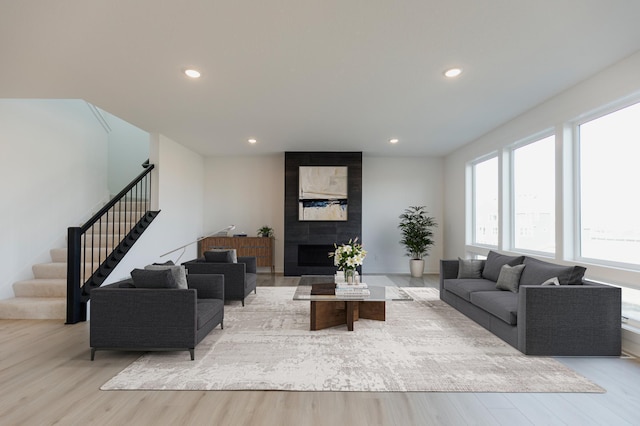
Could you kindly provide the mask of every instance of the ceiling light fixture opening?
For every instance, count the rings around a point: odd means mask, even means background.
[[[198,71],[194,69],[186,69],[185,71],[184,69],[184,74],[191,78],[199,78],[201,75],[202,74]]]
[[[251,144],[255,144],[257,143],[257,139],[251,138],[252,139],[248,139],[248,142]]]
[[[453,68],[446,70],[444,73],[445,76],[449,78],[453,78],[458,76],[462,73],[462,69],[460,68]]]
[[[399,141],[399,139],[395,138],[393,138],[389,140],[389,143],[393,144],[397,144]]]

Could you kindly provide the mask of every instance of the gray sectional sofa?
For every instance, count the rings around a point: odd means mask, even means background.
[[[195,358],[194,347],[219,324],[223,329],[224,311],[224,277],[220,275],[205,275],[189,274],[186,278],[188,288],[182,288],[170,283],[166,285],[154,277],[152,284],[135,287],[135,280],[129,279],[95,289],[91,291],[90,331],[91,360],[94,360],[96,350],[174,351],[187,349],[190,353],[191,361]]]
[[[525,256],[507,256],[491,251],[486,260],[441,260],[440,271],[440,298],[526,355],[563,356],[619,356],[621,352],[621,288],[594,283],[583,279],[585,269],[577,266],[558,265]]]

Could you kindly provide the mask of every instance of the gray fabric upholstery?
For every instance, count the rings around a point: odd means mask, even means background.
[[[487,256],[482,274],[483,278],[496,282],[498,279],[502,266],[507,265],[514,266],[522,263],[524,259],[524,256],[511,256],[505,255],[492,251],[490,251]]]
[[[224,314],[224,277],[220,275],[188,275],[188,289],[144,288],[123,288],[119,282],[91,290],[90,329],[90,344],[92,351],[92,360],[96,350],[188,350],[194,360],[194,347],[215,327],[223,324]],[[164,271],[171,275],[171,271]]]
[[[474,259],[466,259],[458,258],[459,263],[459,267],[458,274],[457,278],[482,278],[482,274],[484,263],[482,260]]]
[[[207,262],[230,263],[235,263],[232,253],[227,250],[222,251],[208,251],[204,252],[204,257]]]
[[[188,287],[186,275],[186,270],[184,266],[176,265],[154,265],[146,265],[144,270],[150,270],[154,271],[163,270],[167,269],[170,270],[177,285],[177,288],[187,289]]]
[[[472,292],[479,291],[485,291],[496,290],[496,283],[492,281],[484,279],[459,279],[447,279],[444,283],[444,288],[457,295],[465,300],[470,301],[470,296]]]
[[[520,280],[520,285],[540,285],[550,278],[557,277],[561,285],[566,285],[570,283],[575,284],[580,284],[586,268],[570,266],[559,265],[539,260],[534,258],[527,257],[524,261],[525,267]]]
[[[514,292],[512,293],[517,293],[522,272],[526,265],[517,265],[513,266],[507,265],[503,265],[500,274],[496,283],[496,288],[500,290],[504,290]]]
[[[241,300],[244,307],[244,300],[251,291],[256,291],[257,279],[257,259],[254,257],[244,257],[240,256],[237,263],[225,263],[207,262],[204,257],[183,263],[189,274],[220,274],[224,275],[225,296],[225,301],[232,300]]]
[[[131,271],[131,276],[133,284],[136,288],[152,288],[177,289],[178,285],[171,270],[165,269],[156,271],[140,269],[135,269]]]
[[[511,325],[516,325],[517,323],[518,295],[514,292],[508,291],[497,291],[489,291],[475,292],[471,294],[471,302],[478,307],[495,316],[501,320]]]
[[[466,279],[457,279],[459,264],[458,260],[440,260],[440,298],[476,322],[525,354],[551,356],[619,356],[621,351],[621,289],[582,280],[582,285],[523,285],[521,277],[519,293],[497,290],[494,282],[488,280]],[[523,274],[528,268],[526,257]],[[485,286],[494,285],[492,289]],[[575,273],[583,274],[584,270]]]

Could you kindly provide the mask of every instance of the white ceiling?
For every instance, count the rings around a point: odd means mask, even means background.
[[[600,70],[640,50],[640,0],[240,0],[25,0],[0,3],[0,98],[82,98],[147,131],[158,132],[205,155],[256,155],[285,151],[361,150],[369,155],[445,155]],[[450,66],[461,66],[465,73],[456,80],[446,80],[441,73]],[[180,73],[185,67],[196,67],[204,76],[191,81]],[[401,139],[397,146],[387,143],[392,136]],[[251,136],[259,140],[254,146],[246,142]]]

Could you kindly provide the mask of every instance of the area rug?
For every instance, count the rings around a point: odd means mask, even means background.
[[[295,287],[259,287],[257,294],[247,298],[245,308],[238,303],[225,305],[224,330],[214,329],[196,348],[195,361],[191,361],[187,352],[152,352],[144,355],[102,386],[101,390],[280,390],[284,391],[449,392],[605,392],[601,388],[552,358],[525,356],[440,300],[437,290],[429,288],[404,288],[415,300],[387,302],[387,321],[360,320],[355,323],[355,331],[348,332],[345,325],[319,331],[309,331],[309,302],[292,300]]]

